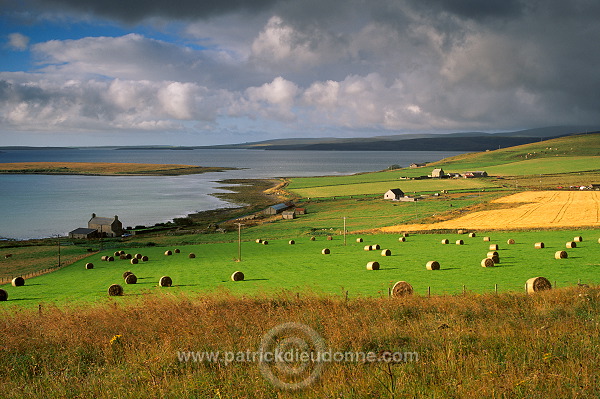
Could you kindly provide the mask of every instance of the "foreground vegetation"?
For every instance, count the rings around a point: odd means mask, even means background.
[[[5,398],[74,398],[79,397],[112,398],[164,397],[175,398],[414,398],[463,398],[480,397],[541,398],[598,397],[600,356],[596,349],[600,344],[597,318],[600,311],[600,291],[596,288],[570,288],[543,292],[532,295],[509,293],[495,295],[417,296],[399,299],[358,298],[346,300],[339,297],[297,295],[284,292],[249,298],[225,295],[164,295],[142,298],[125,306],[107,299],[93,306],[61,308],[51,306],[15,312],[0,309],[0,380]],[[326,364],[319,379],[300,392],[287,392],[276,388],[261,375],[257,363],[179,362],[178,351],[256,351],[268,330],[289,321],[302,323],[316,330],[331,351],[380,352],[387,351],[416,352],[418,356],[408,363],[331,362]]]

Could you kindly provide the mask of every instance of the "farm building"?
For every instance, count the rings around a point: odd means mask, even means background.
[[[295,211],[291,210],[287,211],[283,211],[282,214],[282,218],[288,220],[294,219],[296,218],[296,214]]]
[[[104,237],[118,237],[122,236],[124,232],[122,224],[116,215],[112,218],[108,217],[98,217],[94,212],[91,218],[88,222],[88,228],[79,228],[69,232],[69,238],[81,238]]]
[[[295,208],[295,213],[298,215],[303,215],[307,213],[307,212],[306,208]]]
[[[269,215],[275,215],[280,213],[290,208],[291,206],[290,204],[284,203],[274,205],[270,206],[263,211],[264,214]]]
[[[444,177],[444,173],[443,169],[439,168],[435,168],[437,169],[433,169],[431,176],[433,178],[442,178]]]
[[[402,197],[404,197],[404,193],[402,190],[395,188],[397,189],[391,189],[387,191],[384,195],[384,199],[398,200]]]
[[[425,163],[414,163],[410,164],[410,168],[414,168],[423,167],[427,165],[426,161]]]
[[[471,172],[466,172],[461,175],[465,178],[471,178],[486,177],[488,176],[487,172],[483,171],[469,171]]]

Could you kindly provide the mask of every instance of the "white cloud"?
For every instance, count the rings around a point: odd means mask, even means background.
[[[8,45],[11,49],[19,51],[25,51],[28,47],[29,46],[30,38],[20,33],[12,33],[8,35]]]

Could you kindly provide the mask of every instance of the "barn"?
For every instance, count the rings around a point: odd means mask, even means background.
[[[404,197],[404,192],[401,190],[397,188],[395,189],[391,189],[387,191],[384,195],[384,199],[394,200],[398,200],[402,197]]]

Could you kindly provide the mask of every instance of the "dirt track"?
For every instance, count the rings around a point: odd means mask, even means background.
[[[446,229],[465,229],[495,230],[540,228],[579,227],[589,227],[600,226],[600,192],[594,191],[529,191],[508,196],[492,201],[492,203],[514,204],[514,207],[503,209],[474,212],[452,220],[430,224],[399,225],[381,228],[382,232],[395,232]]]

